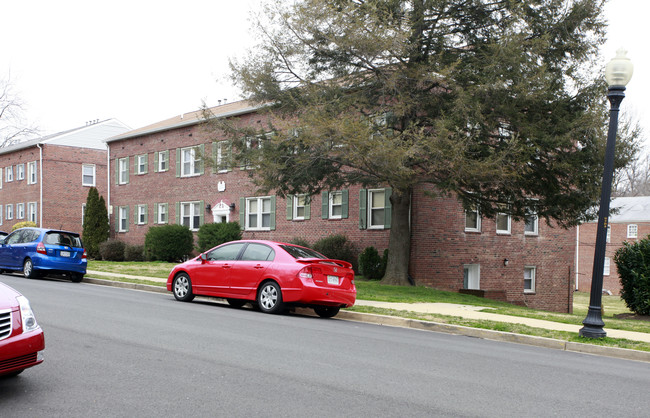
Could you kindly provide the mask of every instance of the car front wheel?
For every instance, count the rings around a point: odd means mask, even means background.
[[[23,269],[23,273],[24,277],[31,279],[38,277],[34,269],[32,260],[28,258],[24,261]]]
[[[331,318],[337,315],[340,309],[339,307],[323,306],[319,306],[314,308],[315,313],[319,316],[323,318]]]
[[[267,313],[277,313],[281,312],[283,308],[282,295],[279,285],[274,282],[271,281],[264,283],[258,292],[257,303],[261,311]]]
[[[190,277],[185,273],[179,273],[175,278],[173,282],[173,293],[175,298],[180,301],[187,302],[194,300],[194,295],[192,292],[192,287]]]

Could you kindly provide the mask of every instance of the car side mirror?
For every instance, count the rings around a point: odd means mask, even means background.
[[[200,258],[203,265],[207,260],[207,254],[203,253],[200,256]]]

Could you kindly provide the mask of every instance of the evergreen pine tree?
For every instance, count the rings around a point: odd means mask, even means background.
[[[104,198],[100,196],[96,188],[92,187],[89,191],[86,203],[86,208],[83,223],[83,230],[82,237],[87,253],[90,258],[100,258],[99,245],[108,239],[109,235],[109,227],[107,210]]]

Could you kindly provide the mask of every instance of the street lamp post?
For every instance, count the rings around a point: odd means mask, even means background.
[[[606,80],[609,86],[607,96],[610,103],[610,119],[606,147],[597,234],[596,239],[589,306],[587,315],[583,322],[584,327],[580,329],[579,335],[590,338],[602,338],[606,336],[602,319],[602,298],[603,276],[607,232],[609,221],[609,214],[611,191],[611,186],[613,175],[616,137],[620,104],[625,96],[625,87],[630,80],[633,72],[633,66],[626,54],[627,50],[619,49],[615,58],[610,61],[607,65],[605,73]]]

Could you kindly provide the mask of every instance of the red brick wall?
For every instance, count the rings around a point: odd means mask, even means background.
[[[540,309],[565,312],[571,310],[572,294],[573,265],[575,250],[575,231],[547,225],[540,219],[537,236],[524,235],[524,223],[512,221],[511,235],[497,235],[495,221],[483,217],[480,232],[465,232],[465,212],[455,197],[431,197],[425,193],[428,187],[420,187],[413,196],[412,225],[411,273],[418,283],[445,290],[456,291],[463,288],[463,267],[467,264],[480,264],[480,289],[487,291],[504,291],[509,302]],[[536,266],[536,278],[535,293],[524,293],[524,266]],[[508,266],[504,266],[504,258],[509,260]]]
[[[32,147],[10,153],[0,155],[0,173],[2,176],[2,189],[0,189],[0,205],[2,205],[2,223],[0,229],[6,232],[10,232],[14,224],[27,220],[27,206],[28,202],[38,202],[40,198],[39,195],[39,184],[28,184],[27,174],[28,175],[27,163],[37,161],[38,167],[39,153],[38,147]],[[25,219],[17,219],[17,203],[23,203],[25,207]],[[13,167],[13,182],[6,182],[5,173],[5,169],[8,165]],[[24,180],[18,180],[16,166],[20,164],[24,164],[25,176]],[[13,219],[10,220],[6,219],[6,208],[7,204],[13,205]]]
[[[646,222],[630,222],[628,223],[611,223],[610,241],[606,246],[606,252],[605,257],[610,257],[610,275],[603,275],[603,289],[608,290],[617,295],[620,294],[621,287],[619,278],[614,260],[615,251],[622,247],[624,241],[635,242],[646,237],[650,234],[650,223]],[[597,222],[582,224],[579,229],[578,270],[577,279],[579,291],[590,292],[592,279],[597,226]],[[627,238],[627,228],[628,224],[636,224],[638,228],[637,239]]]

